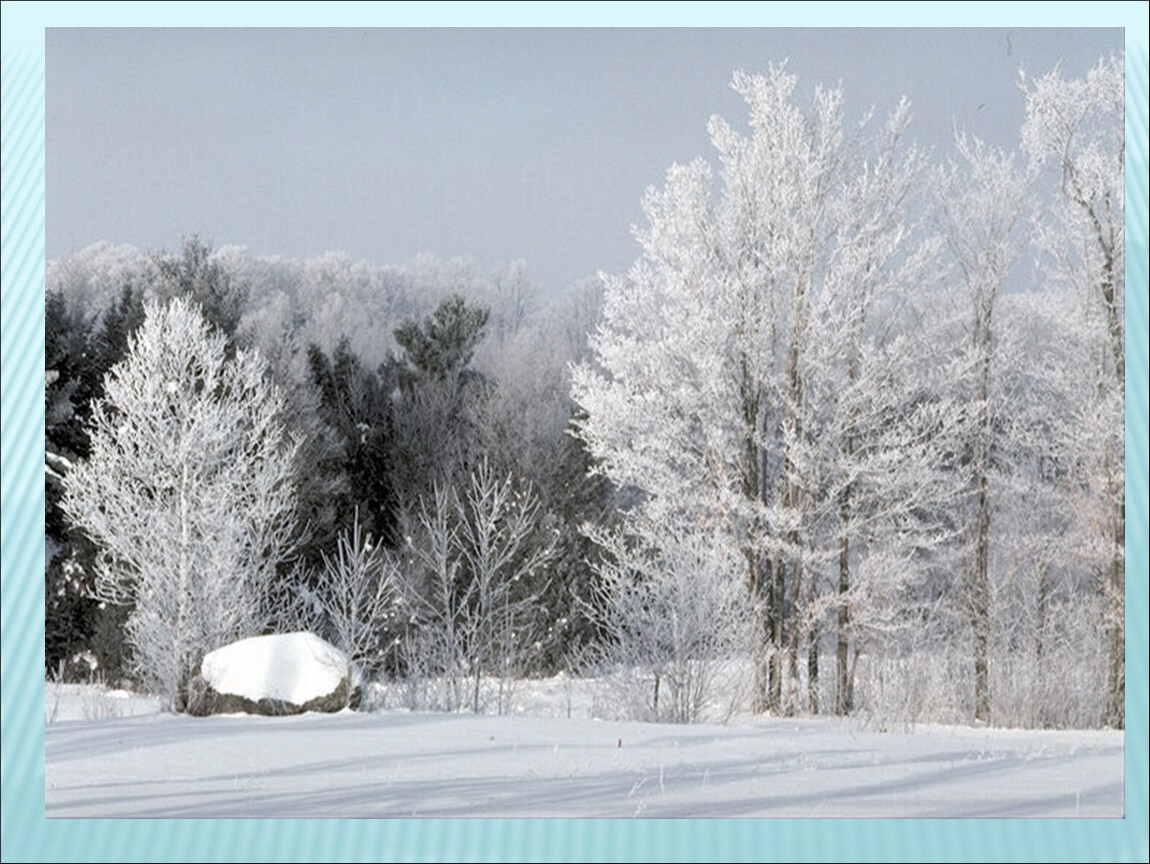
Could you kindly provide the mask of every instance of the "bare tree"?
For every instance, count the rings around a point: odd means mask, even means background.
[[[479,712],[480,683],[484,674],[496,675],[499,682],[498,705],[501,714],[508,708],[505,690],[523,671],[535,640],[538,597],[546,587],[543,572],[555,553],[555,539],[551,536],[538,536],[541,525],[540,503],[532,491],[518,489],[511,476],[498,480],[486,459],[472,473],[467,491],[459,506],[460,552],[469,575],[472,598],[464,613],[471,639],[469,657],[473,679],[472,710]]]
[[[394,612],[399,580],[399,569],[394,560],[361,529],[357,511],[351,532],[341,533],[334,556],[323,554],[323,566],[316,579],[315,588],[327,620],[347,659],[346,674],[351,685],[356,672],[368,676],[378,668],[383,660],[386,646],[382,645],[383,630]]]
[[[476,714],[483,709],[482,688],[486,677],[497,679],[497,710],[506,712],[515,680],[523,674],[534,647],[539,596],[547,588],[545,569],[554,556],[555,540],[541,524],[541,507],[533,491],[519,489],[510,476],[500,480],[485,460],[472,472],[463,498],[437,484],[430,507],[425,503],[421,511],[422,540],[411,543],[411,553],[423,578],[408,581],[407,602],[412,608],[413,638],[408,647],[409,663],[417,674],[444,676],[448,710],[460,707],[464,677],[470,682],[469,706]]]
[[[433,706],[454,712],[463,704],[463,690],[467,671],[464,664],[465,646],[468,641],[463,613],[470,596],[469,586],[463,582],[458,554],[458,530],[455,520],[457,502],[453,493],[441,484],[435,483],[431,501],[422,500],[417,525],[407,536],[406,550],[410,556],[403,583],[403,602],[407,617],[403,645],[406,674],[413,708],[425,705],[425,698],[415,691],[434,679],[442,682],[442,698],[433,701]]]
[[[741,553],[727,532],[708,531],[697,525],[649,525],[643,535],[587,529],[606,553],[596,566],[595,594],[584,610],[602,634],[601,640],[589,648],[582,660],[585,668],[602,675],[614,691],[615,708],[631,719],[679,722],[720,719],[737,707],[740,688],[733,685],[750,634],[751,618],[741,578]],[[726,704],[716,716],[707,712],[726,698]]]

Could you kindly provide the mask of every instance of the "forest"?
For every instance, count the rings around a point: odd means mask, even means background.
[[[907,101],[846,117],[842,89],[815,87],[809,97],[785,64],[731,78],[747,114],[709,122],[712,152],[668,169],[662,186],[646,191],[632,268],[565,287],[535,285],[522,259],[485,274],[469,261],[421,257],[400,266],[363,263],[338,252],[307,260],[261,256],[190,233],[177,249],[145,251],[102,241],[47,263],[45,311],[45,675],[63,680],[121,682],[185,711],[189,677],[205,653],[250,635],[311,630],[341,649],[367,680],[387,682],[411,709],[505,714],[518,681],[562,674],[603,680],[614,718],[690,723],[739,714],[864,716],[882,723],[934,722],[1032,728],[1123,728],[1125,717],[1125,569],[1124,76],[1121,56],[1104,58],[1080,80],[1055,71],[1019,79],[1026,115],[1013,150],[994,148],[959,129],[945,154],[917,148]]]

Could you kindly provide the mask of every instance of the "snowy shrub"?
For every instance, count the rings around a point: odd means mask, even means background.
[[[714,719],[713,704],[727,700],[719,715],[729,714],[738,691],[728,676],[750,647],[750,625],[740,573],[740,555],[720,536],[710,532],[677,529],[662,524],[657,548],[653,548],[655,540],[591,531],[606,553],[595,569],[598,580],[593,601],[585,611],[604,635],[602,640],[587,650],[582,661],[587,671],[603,674],[607,701],[613,703],[614,715],[632,719],[679,722]]]
[[[463,497],[437,483],[431,501],[422,503],[417,534],[407,545],[410,557],[404,593],[404,607],[408,622],[403,647],[410,705],[453,711],[466,706],[478,714],[493,696],[498,713],[507,712],[517,679],[525,673],[537,637],[539,593],[547,587],[541,577],[554,555],[555,539],[541,530],[541,506],[533,491],[518,488],[511,477],[498,478],[486,460],[471,473]]]

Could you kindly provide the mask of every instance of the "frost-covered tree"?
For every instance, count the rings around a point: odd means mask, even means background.
[[[1090,355],[1093,334],[1081,326],[1079,301],[1064,287],[1048,283],[1041,290],[1008,293],[1000,299],[1003,326],[997,352],[997,428],[992,487],[996,489],[992,539],[992,593],[991,684],[994,721],[1016,725],[1095,726],[1103,719],[1106,697],[1106,632],[1099,624],[1104,605],[1095,581],[1109,550],[1103,532],[1094,533],[1092,525],[1105,525],[1106,501],[1095,494],[1098,459],[1093,455],[1095,419],[1084,416],[1093,402],[1097,369],[1081,359]]]
[[[584,651],[583,664],[606,679],[615,709],[630,719],[679,722],[722,719],[739,704],[738,667],[747,645],[751,622],[742,575],[743,558],[730,533],[662,522],[639,531],[632,522],[629,535],[588,528],[604,553],[594,567],[597,578],[593,595],[585,610],[601,637]]]
[[[861,643],[873,640],[878,622],[887,623],[893,610],[875,603],[879,597],[890,598],[917,576],[914,566],[874,567],[871,557],[889,559],[893,546],[920,542],[937,525],[913,515],[931,487],[930,427],[938,421],[917,401],[919,341],[905,337],[905,310],[937,267],[938,242],[921,236],[917,199],[925,166],[922,156],[903,141],[910,121],[910,104],[904,99],[872,135],[867,125],[845,155],[828,209],[829,250],[823,270],[821,291],[812,299],[812,332],[805,355],[807,423],[811,428],[803,447],[813,464],[808,471],[808,518],[818,554],[813,555],[806,625],[808,629],[808,703],[817,711],[819,691],[817,636],[824,612],[833,612],[835,634],[834,712],[844,715],[852,709],[853,669]],[[819,569],[832,575],[830,590],[818,591]],[[858,583],[859,574],[884,581],[883,586]]]
[[[458,550],[457,499],[452,491],[441,484],[435,484],[432,496],[421,501],[416,524],[406,538],[408,558],[402,585],[401,606],[406,617],[403,645],[405,673],[408,683],[410,708],[432,707],[455,711],[464,705],[464,690],[468,673],[466,662],[468,635],[463,616],[470,589],[463,575]],[[440,684],[438,698],[427,691],[433,681]]]
[[[268,379],[266,365],[258,354],[239,351],[231,361],[225,355],[225,336],[212,331],[196,307],[184,297],[166,303],[148,302],[144,323],[130,341],[128,356],[107,374],[103,396],[93,408],[90,459],[75,465],[65,477],[64,513],[98,545],[95,596],[108,603],[128,605],[127,637],[139,677],[178,708],[182,683],[202,653],[260,631],[268,619],[268,587],[295,545],[293,459],[297,444],[282,426],[283,398]]]
[[[1002,427],[998,414],[1006,407],[1004,397],[996,391],[1002,336],[1000,301],[1020,249],[1019,229],[1027,204],[1027,185],[1014,163],[1014,156],[959,133],[956,137],[957,158],[940,171],[938,197],[943,231],[958,272],[960,307],[966,319],[963,369],[955,383],[968,408],[963,423],[967,462],[958,479],[966,488],[964,541],[965,555],[965,600],[973,638],[974,719],[989,722],[991,707],[989,656],[991,632],[991,592],[990,559],[993,501],[997,493],[993,483],[995,450],[1001,447]]]
[[[1124,309],[1124,90],[1123,57],[1104,58],[1081,79],[1066,79],[1060,70],[1021,83],[1026,97],[1026,119],[1022,129],[1022,146],[1035,167],[1052,167],[1058,179],[1058,198],[1040,222],[1036,237],[1052,280],[1077,294],[1082,312],[1082,325],[1091,335],[1083,362],[1095,370],[1092,402],[1083,408],[1083,415],[1093,421],[1084,425],[1081,438],[1092,466],[1092,491],[1101,508],[1079,507],[1082,513],[1096,512],[1098,517],[1087,533],[1097,536],[1095,561],[1106,606],[1104,623],[1109,653],[1105,723],[1124,726],[1125,679],[1124,648],[1125,542],[1124,432],[1125,368]]]
[[[475,421],[480,451],[499,476],[512,475],[530,484],[540,498],[541,518],[558,531],[557,552],[545,594],[541,598],[543,668],[565,668],[570,650],[590,635],[588,623],[580,613],[579,599],[587,599],[590,580],[589,560],[595,556],[594,546],[579,527],[589,519],[602,523],[609,505],[609,484],[600,477],[587,477],[587,457],[583,443],[568,433],[575,406],[570,397],[570,363],[581,358],[579,353],[597,308],[576,288],[569,297],[526,317],[516,333],[501,342],[489,339],[475,362],[489,384]],[[583,327],[581,338],[569,340],[569,328]]]
[[[775,67],[766,75],[735,74],[732,85],[748,104],[749,135],[714,117],[709,127],[721,168],[721,197],[712,199],[712,170],[702,161],[669,169],[663,190],[649,190],[643,202],[648,227],[635,231],[644,255],[625,276],[606,278],[602,323],[590,341],[594,357],[573,370],[573,396],[585,413],[576,425],[599,469],[618,486],[638,491],[637,517],[654,522],[693,515],[731,531],[745,557],[745,583],[754,616],[755,710],[797,708],[800,639],[807,640],[810,670],[817,676],[818,641],[807,614],[816,596],[816,525],[827,502],[817,487],[819,419],[811,396],[820,357],[822,295],[859,276],[863,292],[875,292],[867,266],[879,273],[902,253],[900,186],[905,180],[896,142],[906,118],[905,106],[897,109],[884,136],[866,142],[860,128],[844,129],[841,91],[818,88],[807,106],[795,99],[796,78]],[[868,172],[883,171],[873,190],[864,188]],[[791,684],[785,701],[783,691],[784,660]]]
[[[194,235],[183,241],[179,253],[158,255],[154,260],[159,276],[158,293],[163,297],[185,296],[198,305],[207,321],[222,332],[229,340],[235,336],[248,301],[249,286],[215,254],[209,244]]]
[[[520,488],[510,476],[499,478],[485,459],[473,472],[458,507],[460,553],[469,582],[471,601],[465,605],[465,615],[471,635],[470,660],[473,681],[472,710],[479,711],[480,685],[483,675],[495,675],[499,682],[499,712],[505,713],[508,684],[525,672],[537,639],[539,596],[546,587],[545,570],[555,554],[555,538],[544,523],[538,496],[529,488]]]
[[[361,528],[357,513],[351,529],[341,534],[334,554],[323,556],[323,566],[315,581],[315,591],[327,622],[349,663],[346,672],[351,682],[355,670],[368,675],[377,670],[384,660],[386,628],[395,609],[399,588],[399,569],[394,559]]]
[[[410,553],[416,566],[409,570],[405,601],[412,610],[413,635],[408,647],[409,665],[418,675],[442,675],[446,685],[445,704],[450,711],[464,704],[464,683],[469,687],[466,700],[476,713],[483,708],[482,688],[486,677],[497,681],[497,707],[501,714],[507,709],[513,680],[523,674],[536,648],[539,598],[546,585],[544,574],[554,555],[555,541],[542,521],[539,500],[530,489],[520,489],[511,476],[500,478],[485,460],[470,475],[462,496],[439,484],[421,507],[419,538],[411,540]]]

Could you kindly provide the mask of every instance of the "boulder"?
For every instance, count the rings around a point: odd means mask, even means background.
[[[346,655],[312,633],[300,632],[254,637],[240,641],[206,654],[194,670],[184,690],[184,710],[195,716],[226,713],[244,713],[274,716],[297,714],[311,711],[336,712],[348,707],[357,707],[359,696],[359,679],[353,668],[349,674]]]

